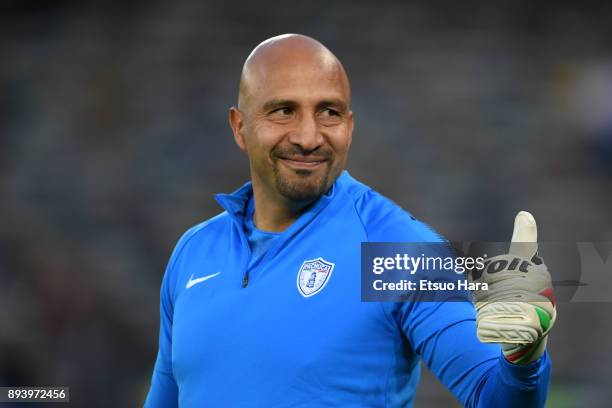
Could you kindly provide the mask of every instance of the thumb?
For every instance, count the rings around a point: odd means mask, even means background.
[[[538,252],[537,237],[537,226],[534,218],[531,213],[525,211],[521,211],[515,216],[514,228],[509,251],[509,254],[524,258],[529,260]]]

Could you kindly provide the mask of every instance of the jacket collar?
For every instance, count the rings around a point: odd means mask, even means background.
[[[248,201],[252,197],[253,193],[252,182],[250,181],[244,184],[232,193],[220,193],[215,195],[215,199],[223,209],[227,211],[232,218],[241,220],[244,216],[246,214]]]
[[[248,201],[253,195],[252,181],[248,181],[232,193],[220,193],[215,195],[215,199],[224,210],[237,222],[242,225],[248,206]],[[324,208],[338,195],[338,191],[350,176],[345,169],[336,180],[328,192],[320,197],[300,218],[311,218]],[[308,214],[310,216],[303,217]]]

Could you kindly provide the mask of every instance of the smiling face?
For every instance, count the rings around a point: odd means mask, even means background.
[[[311,202],[327,191],[346,166],[353,127],[353,116],[350,110],[350,89],[344,70],[334,55],[316,41],[303,36],[283,36],[265,42],[256,49],[247,60],[243,73],[239,106],[230,110],[230,122],[237,143],[248,154],[252,179],[254,187],[285,200],[296,202]]]

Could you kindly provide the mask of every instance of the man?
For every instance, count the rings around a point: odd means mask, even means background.
[[[345,170],[353,128],[349,80],[339,60],[318,41],[299,35],[282,35],[263,42],[247,57],[241,77],[238,107],[230,108],[229,121],[237,145],[248,155],[252,180],[234,193],[215,196],[225,212],[189,230],[180,240],[170,260],[161,288],[161,322],[159,351],[145,407],[403,407],[412,405],[422,360],[466,407],[544,406],[551,365],[544,347],[546,335],[554,320],[554,308],[546,296],[537,296],[549,322],[541,325],[534,305],[523,301],[517,312],[512,303],[494,302],[485,295],[478,301],[478,327],[475,309],[471,302],[360,302],[360,242],[444,242],[437,234],[387,199],[352,178]],[[528,214],[520,213],[514,238],[535,242],[535,225]],[[517,281],[516,272],[504,269],[482,274],[498,286]],[[541,269],[536,292],[551,286],[545,269]],[[514,252],[531,267],[533,254]],[[483,340],[507,345],[480,343],[476,329]]]

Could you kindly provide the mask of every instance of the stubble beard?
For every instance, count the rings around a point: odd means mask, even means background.
[[[291,201],[298,202],[309,202],[317,199],[328,191],[331,186],[330,180],[331,166],[330,162],[326,163],[326,168],[321,175],[315,175],[317,173],[310,170],[293,170],[287,169],[281,170],[277,160],[273,168],[275,185],[277,190],[282,196]],[[284,173],[292,173],[290,176]]]

